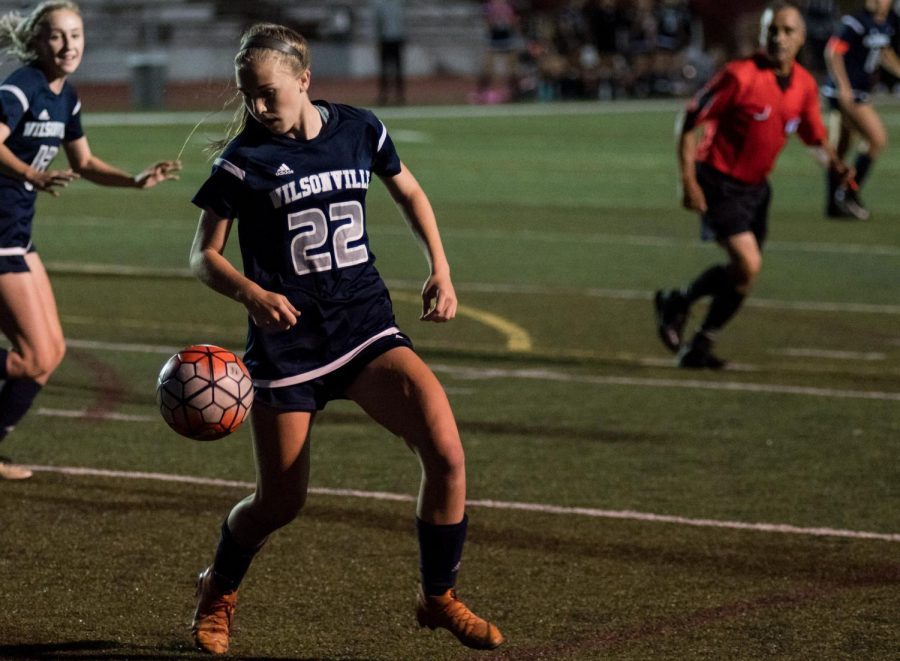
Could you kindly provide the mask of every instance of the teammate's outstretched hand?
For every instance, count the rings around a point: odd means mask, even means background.
[[[180,161],[161,161],[150,166],[135,176],[134,180],[138,187],[144,189],[150,188],[163,181],[170,180],[176,180],[180,177],[176,174],[181,170],[182,166]]]
[[[425,283],[422,290],[423,310],[420,320],[438,322],[445,322],[455,318],[458,304],[456,294],[449,275],[432,275]]]

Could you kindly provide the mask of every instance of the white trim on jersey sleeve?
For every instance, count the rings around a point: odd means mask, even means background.
[[[386,140],[388,134],[385,125],[379,121],[382,128],[382,132],[379,140],[376,152],[380,151],[383,145]]]
[[[7,84],[5,85],[0,85],[0,91],[7,91],[14,95],[19,101],[23,107],[23,112],[27,112],[29,108],[29,104],[27,96],[24,93],[19,87]]]
[[[378,340],[401,331],[396,327],[390,327],[365,341],[346,354],[323,366],[294,376],[271,380],[254,380],[253,385],[258,388],[280,388],[295,385],[313,380],[330,373],[345,365],[358,355],[366,348]]]
[[[80,112],[82,105],[80,99],[79,99],[76,104],[72,111],[71,115],[74,116]]]
[[[232,163],[220,157],[215,159],[214,166],[220,167],[236,177],[237,178],[242,181],[246,179],[246,172]]]
[[[841,20],[842,23],[851,29],[859,35],[863,35],[866,31],[865,28],[859,20],[852,16],[846,15]]]

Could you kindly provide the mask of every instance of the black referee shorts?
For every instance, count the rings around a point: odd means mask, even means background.
[[[749,231],[756,237],[758,244],[761,248],[767,235],[768,211],[771,199],[771,190],[768,182],[757,184],[747,184],[725,174],[703,163],[698,162],[696,168],[698,182],[706,197],[707,211],[701,217],[701,238],[706,241],[713,240],[721,242],[734,235]]]

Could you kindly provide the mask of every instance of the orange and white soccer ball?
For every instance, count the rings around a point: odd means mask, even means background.
[[[242,424],[252,405],[254,394],[251,377],[245,365],[234,353],[218,346],[206,344],[187,346],[169,359],[161,369],[157,381],[156,396],[162,417],[175,432],[192,439],[206,441],[219,439],[233,432]]]

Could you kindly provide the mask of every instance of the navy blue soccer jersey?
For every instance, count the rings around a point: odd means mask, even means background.
[[[877,22],[869,11],[862,11],[852,15],[842,16],[839,32],[829,40],[829,47],[843,55],[848,78],[858,100],[865,100],[876,83],[883,49],[891,45],[895,30],[892,21]],[[827,98],[837,98],[837,87],[834,80],[830,76],[821,90]]]
[[[236,219],[244,274],[265,289],[284,294],[301,313],[297,326],[285,332],[263,333],[250,322],[245,360],[257,387],[280,387],[306,382],[342,366],[378,337],[397,332],[388,291],[375,267],[367,236],[365,197],[373,175],[391,177],[401,172],[400,160],[385,127],[371,112],[349,106],[316,101],[325,122],[318,136],[306,141],[275,135],[249,117],[247,128],[226,147],[192,202],[224,218]]]
[[[58,95],[52,91],[43,72],[36,65],[26,65],[13,72],[0,86],[0,120],[10,127],[11,133],[5,143],[15,156],[38,171],[45,171],[57,154],[62,143],[75,140],[83,136],[80,118],[81,105],[75,90],[67,81]],[[0,255],[22,254],[30,242],[36,192],[30,184],[0,174]]]

